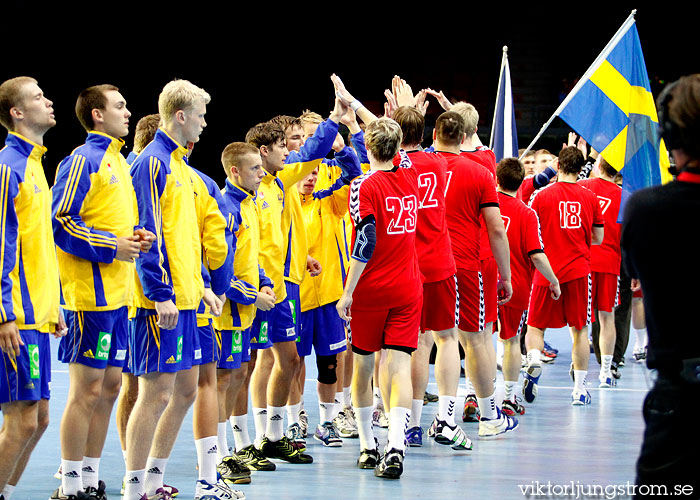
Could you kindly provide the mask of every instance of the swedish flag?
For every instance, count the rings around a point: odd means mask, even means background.
[[[638,189],[671,181],[672,177],[668,170],[670,157],[658,135],[658,118],[638,34],[632,12],[632,14],[561,105],[557,114],[590,144],[609,163],[623,174],[623,206],[627,196]]]

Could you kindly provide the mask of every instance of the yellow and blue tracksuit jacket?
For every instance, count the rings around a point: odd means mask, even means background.
[[[228,288],[233,272],[233,236],[225,217],[222,195],[218,186],[215,181],[205,174],[191,167],[192,181],[195,196],[202,249],[202,271],[205,288],[211,288],[214,294],[221,295],[225,293]],[[198,326],[206,326],[214,317],[202,300],[197,310]]]
[[[274,284],[266,275],[264,270],[259,263],[260,241],[260,209],[258,205],[257,194],[249,192],[227,179],[223,192],[224,208],[229,227],[234,235],[234,242],[235,254],[233,264],[233,275],[227,293],[227,297],[221,316],[214,319],[215,327],[219,330],[244,330],[252,325],[256,312],[255,303],[259,289],[266,286],[273,288]]]
[[[347,270],[346,255],[348,251],[347,236],[341,223],[348,210],[347,206],[349,183],[356,177],[362,174],[359,158],[351,148],[347,146],[335,155],[333,160],[325,160],[321,163],[316,187],[312,195],[299,195],[305,220],[309,254],[320,262],[322,270],[320,275],[313,277],[306,274],[300,286],[301,308],[302,312],[337,301],[342,294]]]
[[[156,239],[149,252],[142,255],[136,262],[136,270],[138,277],[134,299],[134,306],[141,309],[155,309],[155,302],[173,301],[179,310],[197,310],[203,295],[204,285],[202,274],[202,251],[196,203],[191,171],[186,161],[187,149],[168,135],[163,129],[158,129],[154,138],[134,161],[130,171],[137,201],[139,225],[156,234]]]
[[[41,161],[47,149],[16,133],[9,132],[4,147],[0,152],[0,281],[1,298],[0,309],[0,323],[14,321],[20,330],[31,329],[47,332],[54,331],[58,321],[60,290],[56,252],[51,223],[51,195]]]
[[[370,166],[364,139],[364,131],[351,136],[351,143],[360,161],[362,173],[369,172]],[[352,246],[352,238],[353,224],[350,216],[347,211],[339,223],[345,236],[345,243],[344,262],[346,270],[349,265]],[[322,189],[323,185],[317,185],[316,190]],[[329,181],[334,181],[338,178],[335,177]],[[338,175],[337,171],[334,172]]]
[[[125,278],[134,274],[134,264],[116,260],[117,237],[132,236],[138,223],[135,195],[128,166],[120,151],[124,144],[123,140],[93,131],[88,134],[85,144],[75,149],[58,167],[52,193],[52,214],[53,232],[57,250],[63,307],[73,311],[97,311],[114,310],[131,304],[134,290],[134,280]]]
[[[284,279],[300,285],[306,268],[307,248],[302,210],[296,184],[316,168],[331,149],[338,131],[338,124],[327,120],[319,125],[314,136],[307,141],[299,152],[291,151],[282,170],[275,175],[269,174],[263,178],[258,191],[258,198],[261,215],[261,264],[268,276],[275,285],[275,292],[278,304],[286,298]]]

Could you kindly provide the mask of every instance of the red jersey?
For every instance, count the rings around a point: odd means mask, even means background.
[[[495,153],[486,146],[482,146],[472,151],[461,151],[460,154],[481,165],[487,169],[492,175],[495,180],[496,178],[496,169],[497,165]],[[490,241],[488,237],[488,233],[483,220],[480,216],[481,231],[480,234],[480,260],[487,259],[493,255],[490,246]]]
[[[536,213],[519,199],[499,191],[498,195],[501,214],[508,238],[510,250],[511,281],[513,289],[513,295],[508,304],[511,307],[527,311],[533,275],[535,269],[530,256],[535,253],[544,251],[540,231],[539,220]]]
[[[445,216],[445,191],[447,175],[447,161],[439,154],[414,151],[407,153],[418,174],[418,217],[416,233],[416,247],[421,272],[428,283],[440,281],[455,274],[456,270],[450,239]],[[393,163],[398,164],[401,156],[397,155]]]
[[[605,220],[604,239],[602,245],[596,245],[591,248],[591,271],[619,275],[621,262],[621,250],[620,246],[621,232],[621,225],[617,221],[620,208],[622,188],[613,182],[597,178],[580,180],[579,183],[595,193]]]
[[[439,152],[447,161],[448,170],[446,191],[445,198],[447,211],[446,216],[455,262],[457,268],[472,271],[480,271],[480,219],[481,209],[490,206],[498,207],[498,199],[496,188],[495,179],[486,168],[471,160],[461,155],[443,152]]]
[[[370,171],[351,182],[351,190],[348,202],[350,215],[355,226],[368,216],[375,216],[376,242],[374,250],[357,284],[353,297],[353,306],[362,309],[388,309],[414,302],[422,295],[422,282],[416,250],[416,233],[419,196],[417,185],[417,171],[406,158],[401,164],[390,171]],[[353,226],[353,243],[356,239],[355,230]]]
[[[560,283],[564,283],[590,274],[590,252],[593,226],[604,226],[604,220],[595,193],[576,183],[559,181],[538,190],[533,197],[530,205],[537,213],[540,221],[543,243],[552,268]],[[536,270],[532,282],[541,286],[548,286],[549,282]]]

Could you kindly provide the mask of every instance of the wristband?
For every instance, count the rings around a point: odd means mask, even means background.
[[[349,104],[350,108],[354,111],[352,112],[357,112],[358,109],[364,106],[362,104],[359,100],[355,100]]]

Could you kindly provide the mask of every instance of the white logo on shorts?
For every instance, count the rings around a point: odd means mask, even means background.
[[[201,353],[201,349],[196,349],[194,353],[194,359],[199,360],[197,359],[201,359],[202,355]]]

